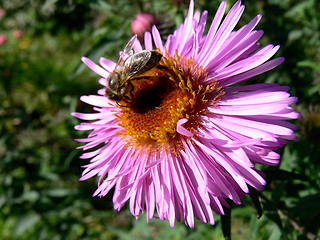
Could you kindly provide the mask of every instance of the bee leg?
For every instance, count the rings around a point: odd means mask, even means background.
[[[130,89],[131,87],[130,92],[130,97],[132,98],[135,96],[133,95],[134,87],[133,85],[130,81]]]
[[[130,108],[130,106],[122,105],[117,102],[116,103],[117,105],[122,108]]]
[[[168,70],[168,67],[164,66],[159,64],[160,65],[158,65],[155,67],[161,70]]]
[[[132,100],[134,96],[132,92],[133,92],[134,88],[132,83],[130,82],[125,83],[127,84],[127,90],[129,86],[130,90],[128,94],[123,95],[123,98],[125,102],[130,103]]]

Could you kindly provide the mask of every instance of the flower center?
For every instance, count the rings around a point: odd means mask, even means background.
[[[180,119],[184,118],[188,120],[182,127],[193,133],[196,129],[203,127],[202,120],[202,116],[208,113],[208,106],[216,105],[223,95],[223,91],[216,80],[212,80],[208,81],[206,71],[202,67],[197,65],[191,58],[187,59],[178,55],[170,56],[167,53],[157,66],[140,76],[138,80],[132,80],[133,88],[132,97],[128,105],[118,107],[122,109],[116,115],[119,120],[119,125],[123,127],[123,131],[118,133],[124,136],[128,144],[138,146],[158,146],[164,144],[174,145],[179,144],[182,137],[186,137],[177,132],[177,124]]]

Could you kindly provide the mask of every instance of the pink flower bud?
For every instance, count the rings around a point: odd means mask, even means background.
[[[139,13],[136,18],[132,21],[131,25],[131,29],[133,34],[137,34],[139,39],[142,39],[143,37],[145,32],[150,31],[151,31],[152,27],[152,26],[157,24],[157,20],[155,16],[155,15],[147,13]]]
[[[4,17],[6,15],[6,11],[4,9],[0,9],[0,18]]]
[[[21,36],[22,38],[23,32],[22,30],[17,30],[13,32],[13,36],[14,38],[19,39]]]
[[[0,45],[4,44],[7,40],[7,37],[4,35],[0,35]]]

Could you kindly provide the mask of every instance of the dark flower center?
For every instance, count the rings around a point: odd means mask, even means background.
[[[132,81],[133,87],[133,96],[128,106],[119,106],[122,110],[116,114],[119,120],[119,125],[123,127],[123,131],[119,132],[126,140],[130,145],[143,146],[158,146],[162,144],[179,144],[181,137],[185,137],[177,132],[177,124],[180,119],[184,118],[189,120],[182,126],[191,132],[203,126],[202,116],[208,112],[207,107],[209,106],[216,105],[223,95],[223,92],[217,81],[207,81],[207,77],[205,69],[198,65],[191,59],[182,58],[177,54],[173,57],[166,54],[160,62],[160,65],[143,74],[146,78],[139,78],[139,80]]]

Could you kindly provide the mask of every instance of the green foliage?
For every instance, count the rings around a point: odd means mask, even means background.
[[[293,239],[313,239],[320,234],[319,224],[320,220],[320,162],[320,114],[319,110],[320,68],[320,3],[316,0],[282,0],[244,1],[246,10],[239,25],[243,25],[260,12],[264,16],[257,28],[266,31],[261,41],[264,46],[269,42],[282,45],[277,56],[285,56],[286,62],[274,70],[249,81],[275,82],[292,87],[290,92],[300,98],[296,107],[301,113],[301,118],[297,122],[299,139],[291,142],[280,152],[283,157],[279,168],[262,167],[267,176],[268,184],[263,192],[257,192],[243,200],[244,206],[233,206],[230,220],[215,216],[216,226],[205,225],[197,221],[193,230],[178,222],[172,230],[168,222],[154,219],[147,224],[143,215],[137,222],[126,208],[119,213],[113,210],[112,193],[101,199],[91,197],[96,187],[95,179],[82,182],[78,181],[82,171],[80,166],[87,163],[79,159],[80,151],[75,149],[80,145],[72,139],[85,136],[72,129],[79,121],[69,115],[72,111],[87,112],[91,109],[79,101],[81,95],[94,94],[99,88],[96,76],[80,63],[80,56],[87,56],[96,62],[101,55],[116,61],[118,52],[130,37],[130,21],[142,10],[154,13],[160,19],[164,36],[184,20],[188,5],[185,1],[151,1],[143,0],[139,2],[127,0],[97,1],[78,0],[74,1],[53,0],[21,1],[4,0],[1,6],[7,12],[0,20],[0,33],[8,38],[0,48],[0,239],[183,239],[221,239],[229,233],[225,226],[231,225],[230,235],[234,239],[260,239],[264,240]],[[211,21],[218,5],[218,1],[200,0],[196,2],[197,9],[208,10]],[[16,30],[22,30],[23,35],[17,38],[13,35]],[[261,205],[263,210],[262,217],[258,220]],[[236,1],[229,1],[229,8]]]

